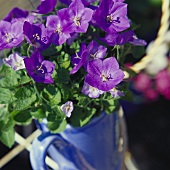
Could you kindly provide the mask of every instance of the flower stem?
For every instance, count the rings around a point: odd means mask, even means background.
[[[5,58],[7,58],[7,55],[6,50],[3,50]]]
[[[84,108],[85,108],[93,101],[95,100],[93,99],[89,100],[86,104],[85,106],[84,104]]]
[[[42,100],[39,93],[37,88],[36,85],[35,81],[33,80],[32,79],[34,89],[38,97],[40,103],[42,104]]]
[[[120,48],[117,44],[116,48],[117,58],[118,62],[120,60],[120,56],[119,49]]]
[[[30,53],[29,53],[31,46],[30,44],[27,49],[27,56],[30,57]]]
[[[12,48],[12,53],[16,52],[15,51],[15,47]]]

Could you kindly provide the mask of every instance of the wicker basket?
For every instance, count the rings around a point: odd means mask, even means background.
[[[144,57],[138,62],[129,68],[132,70],[137,73],[138,73],[143,69],[153,60],[154,56],[158,51],[158,46],[159,48],[160,44],[164,42],[166,32],[168,31],[170,24],[169,20],[170,18],[170,0],[162,0],[162,12],[160,24],[159,30],[156,38],[152,47]],[[129,75],[126,71],[125,74],[125,78],[129,77]]]

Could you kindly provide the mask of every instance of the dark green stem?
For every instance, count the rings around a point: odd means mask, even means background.
[[[30,53],[29,53],[31,46],[30,44],[27,49],[27,56],[30,57]]]
[[[117,46],[116,45],[117,56],[117,60],[120,61],[120,57],[119,48],[121,47]]]
[[[6,50],[3,50],[5,58],[7,58],[7,55]]]
[[[16,52],[15,51],[15,47],[12,48],[12,53]]]
[[[89,99],[89,103],[88,101],[84,107],[85,109],[93,100],[92,98],[90,101]]]
[[[40,103],[42,104],[42,100],[40,96],[39,92],[36,86],[36,84],[34,80],[32,80],[33,86],[36,93],[38,97]]]

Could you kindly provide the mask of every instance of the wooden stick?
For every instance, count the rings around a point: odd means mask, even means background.
[[[34,131],[30,136],[25,139],[16,132],[15,133],[15,141],[20,145],[18,145],[12,150],[1,159],[0,160],[0,168],[1,168],[11,160],[17,155],[25,149],[26,148],[29,152],[31,148],[31,144],[30,144],[33,140],[35,138],[41,134],[42,132],[38,129],[39,130]],[[55,170],[58,170],[59,168],[57,164],[52,159],[48,157],[46,157],[46,162],[48,166]]]

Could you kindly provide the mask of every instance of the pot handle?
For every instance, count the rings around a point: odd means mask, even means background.
[[[64,140],[63,139],[60,135],[52,134],[49,132],[43,132],[39,137],[35,138],[32,144],[32,147],[30,151],[30,160],[33,170],[48,170],[47,166],[45,162],[46,157],[48,148],[54,141],[60,141],[68,143]],[[50,167],[51,165],[54,170],[59,170],[59,167],[56,162],[55,162],[47,157],[47,160],[46,160]]]

